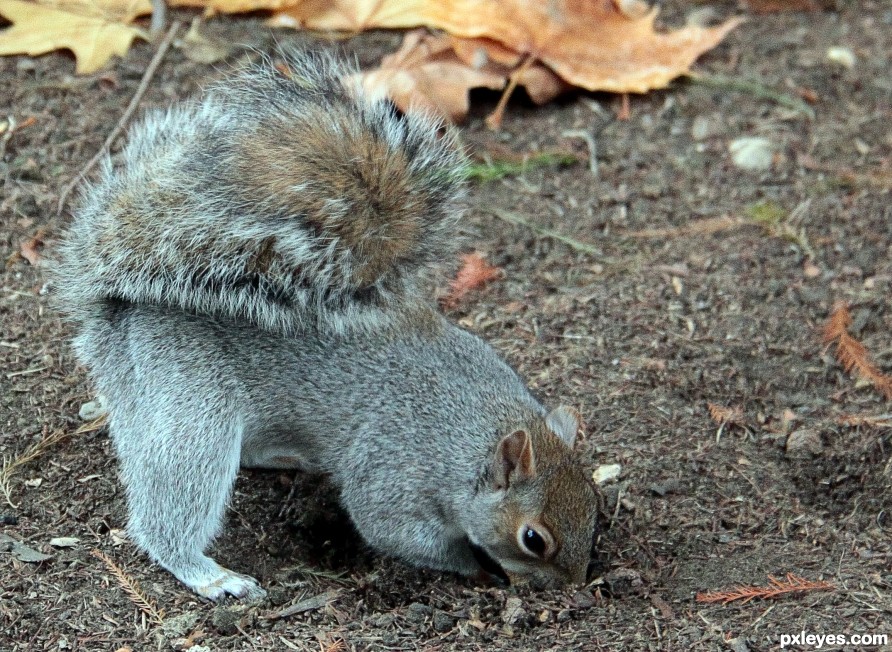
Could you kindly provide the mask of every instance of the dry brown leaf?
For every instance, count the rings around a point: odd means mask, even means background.
[[[0,32],[0,55],[20,54],[37,55],[61,49],[71,50],[76,59],[76,74],[92,73],[104,66],[112,56],[124,56],[135,38],[148,38],[141,28],[130,25],[137,17],[151,13],[151,0],[0,0],[0,15],[11,22],[12,26]],[[204,7],[208,13],[235,13],[259,10],[275,10],[292,5],[299,0],[168,0],[169,6]]]
[[[312,0],[278,12],[273,19],[273,25],[296,26],[313,29],[357,32],[369,28],[399,28],[424,26],[442,29],[456,37],[493,39],[523,57],[529,56],[547,66],[568,83],[585,89],[619,92],[641,92],[664,87],[673,79],[686,73],[696,58],[719,43],[742,19],[733,18],[716,27],[686,26],[670,32],[658,33],[653,29],[657,10],[643,11],[644,4],[634,0],[504,0],[500,2],[482,2],[474,0]]]
[[[531,100],[537,104],[544,104],[573,87],[563,80],[549,68],[539,63],[533,62],[529,65],[523,66],[526,57],[494,40],[486,38],[467,38],[451,37],[451,46],[457,57],[473,69],[489,68],[493,71],[502,73],[505,78],[513,74],[516,78],[517,85],[525,88]]]
[[[549,101],[570,87],[543,64],[520,65],[523,57],[494,41],[486,39],[465,39],[428,33],[425,29],[407,33],[399,50],[383,59],[380,68],[362,73],[361,78],[364,89],[373,97],[389,97],[401,110],[422,109],[453,122],[461,121],[467,114],[469,106],[468,94],[473,88],[503,89],[510,78],[515,77],[515,85],[523,86],[532,100],[539,104]]]
[[[873,364],[870,360],[865,347],[848,333],[848,328],[853,322],[846,303],[837,303],[824,327],[823,338],[824,343],[829,346],[836,342],[835,356],[848,374],[854,371],[861,378],[868,381],[888,400],[892,400],[892,377],[885,374]]]
[[[406,35],[400,48],[396,53],[384,57],[379,68],[361,74],[363,88],[373,97],[388,97],[403,111],[423,109],[447,120],[458,121],[467,114],[469,104],[468,93],[473,88],[501,89],[505,83],[505,75],[485,70],[475,70],[467,65],[454,54],[449,36],[436,36],[428,34],[423,30],[416,30]]]
[[[38,266],[42,258],[42,251],[45,245],[44,239],[46,235],[44,228],[39,230],[29,239],[21,244],[20,249],[20,255],[27,260],[30,265],[34,266]]]
[[[94,72],[100,68],[113,56],[124,56],[135,38],[145,38],[144,31],[125,24],[141,13],[134,4],[116,3],[111,1],[67,0],[40,3],[21,0],[0,0],[0,15],[12,22],[12,26],[0,32],[0,55],[19,54],[38,55],[59,49],[68,49],[76,56],[76,72],[82,74]]]
[[[458,303],[467,293],[484,285],[490,281],[501,277],[503,272],[500,268],[488,264],[480,253],[475,252],[470,254],[466,254],[461,257],[462,266],[451,283],[449,293],[441,300],[444,307],[455,307]]]
[[[707,404],[711,418],[718,424],[731,424],[742,425],[745,419],[742,407],[740,406],[723,407],[712,403]]]

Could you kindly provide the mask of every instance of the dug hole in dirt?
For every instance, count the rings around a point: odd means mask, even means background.
[[[887,3],[865,1],[822,12],[753,15],[696,65],[699,72],[753,84],[676,82],[669,89],[631,98],[629,120],[616,120],[622,98],[610,95],[571,95],[539,108],[519,97],[510,104],[499,133],[482,124],[498,95],[476,94],[461,137],[482,159],[560,151],[580,160],[569,165],[534,168],[472,185],[471,246],[504,273],[450,307],[450,316],[494,344],[548,403],[577,405],[588,427],[581,453],[594,470],[619,472],[601,485],[603,513],[596,579],[583,589],[557,592],[481,587],[452,576],[417,570],[366,551],[325,482],[289,472],[241,472],[225,529],[212,551],[216,560],[258,577],[270,592],[261,605],[204,604],[133,548],[122,531],[127,515],[110,441],[102,428],[79,432],[78,411],[94,394],[66,343],[70,328],[49,308],[38,258],[68,215],[55,216],[59,196],[115,125],[154,52],[141,44],[103,72],[78,78],[65,54],[0,58],[0,115],[30,122],[2,140],[0,219],[4,265],[0,287],[0,451],[5,467],[0,524],[0,650],[735,650],[771,650],[790,634],[892,634],[892,419],[880,382],[892,369],[892,76],[892,11]],[[174,47],[158,70],[140,108],[162,107],[200,91],[228,66],[195,63]],[[269,30],[259,18],[219,18],[203,26],[208,36],[265,50],[306,36]],[[847,372],[835,356],[840,340],[821,341],[829,317],[842,302],[848,307],[845,334],[864,347],[864,365]],[[696,595],[789,582],[788,573],[822,588],[729,602],[700,602]],[[370,66],[399,44],[399,34],[375,32],[323,47],[344,49]],[[660,16],[666,24],[682,24],[692,5],[671,1]],[[597,133],[597,176],[589,167],[590,151],[577,132]],[[756,147],[757,170],[741,167],[740,152]],[[854,62],[827,55],[832,47],[851,50]],[[713,8],[723,16],[739,10],[726,2]],[[879,649],[845,644],[823,649]],[[268,617],[291,606],[292,616]],[[231,59],[254,55],[240,48]]]

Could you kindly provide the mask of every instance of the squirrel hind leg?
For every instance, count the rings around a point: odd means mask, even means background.
[[[203,553],[220,529],[227,504],[238,471],[242,434],[236,420],[218,410],[214,415],[210,404],[204,414],[177,415],[172,405],[159,405],[165,401],[152,402],[154,415],[145,414],[137,405],[138,401],[114,401],[111,423],[111,434],[116,444],[129,507],[128,534],[135,544],[197,594],[211,600],[218,600],[228,595],[240,598],[258,598],[264,593],[255,579],[224,568]]]

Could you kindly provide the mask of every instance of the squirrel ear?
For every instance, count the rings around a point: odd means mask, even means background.
[[[577,440],[577,436],[582,425],[582,420],[578,411],[571,407],[562,405],[556,408],[546,416],[546,424],[552,432],[558,436],[568,447],[574,448]]]
[[[493,467],[494,485],[496,489],[506,489],[513,481],[532,478],[535,474],[535,460],[531,440],[527,432],[520,429],[502,438],[498,445]]]

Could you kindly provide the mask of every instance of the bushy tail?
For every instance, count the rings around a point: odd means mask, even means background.
[[[86,189],[74,219],[60,245],[55,266],[55,286],[61,308],[78,320],[109,300],[167,305],[189,311],[246,320],[271,331],[290,332],[312,325],[343,330],[372,323],[413,303],[428,303],[430,272],[455,257],[457,221],[463,210],[464,159],[452,133],[424,115],[399,115],[388,102],[368,100],[350,80],[356,70],[324,55],[299,53],[284,56],[281,65],[266,59],[239,72],[197,101],[152,114],[133,129],[117,170],[106,160],[99,179]]]

